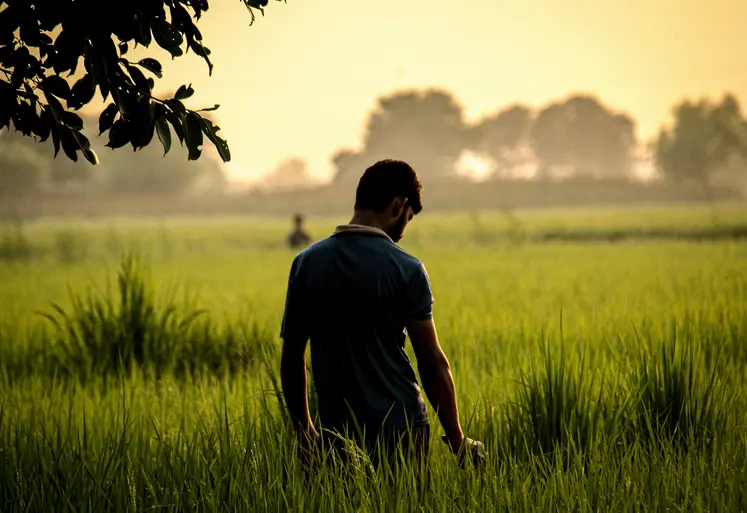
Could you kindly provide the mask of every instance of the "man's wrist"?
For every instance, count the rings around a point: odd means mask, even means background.
[[[466,439],[464,432],[460,431],[448,437],[447,440],[449,446],[451,450],[454,454],[457,454],[462,446]]]

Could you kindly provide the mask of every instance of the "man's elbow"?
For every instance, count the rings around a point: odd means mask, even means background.
[[[442,351],[433,355],[431,355],[418,361],[418,368],[421,376],[438,376],[450,373],[450,364],[446,356]]]

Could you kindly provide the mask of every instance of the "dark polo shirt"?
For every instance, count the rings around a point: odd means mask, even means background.
[[[337,227],[335,234],[309,246],[294,259],[291,269],[281,331],[282,339],[310,339],[312,373],[317,394],[320,418],[323,428],[345,429],[353,418],[359,424],[378,428],[382,424],[389,427],[417,426],[428,423],[428,416],[412,365],[405,351],[406,322],[432,319],[433,298],[429,277],[422,263],[399,247],[381,230],[351,225]]]

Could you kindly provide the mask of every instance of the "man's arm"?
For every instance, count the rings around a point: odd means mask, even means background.
[[[292,423],[297,435],[301,437],[308,436],[314,437],[318,435],[312,422],[308,405],[307,375],[305,357],[307,339],[287,339],[283,341],[280,370],[281,378],[281,383],[286,404]]]
[[[316,437],[317,433],[312,423],[308,405],[307,378],[305,356],[309,335],[307,316],[308,312],[300,270],[301,264],[301,258],[296,256],[291,267],[281,328],[281,336],[283,340],[280,369],[281,377],[281,384],[287,408],[296,434],[304,441],[305,435]]]
[[[448,360],[439,343],[435,324],[432,318],[428,320],[410,321],[406,326],[416,357],[419,371],[425,394],[437,413],[445,432],[451,448],[455,452],[460,448],[465,439],[459,419],[456,391]]]

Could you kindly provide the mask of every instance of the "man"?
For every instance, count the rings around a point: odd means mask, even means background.
[[[319,443],[320,435],[312,422],[308,406],[305,349],[310,339],[313,377],[317,393],[320,420],[323,431],[348,436],[368,451],[375,466],[380,463],[379,452],[392,464],[399,448],[422,463],[427,459],[429,439],[429,419],[415,374],[405,350],[405,329],[413,345],[424,390],[435,410],[445,431],[444,440],[454,452],[478,462],[482,457],[482,444],[466,438],[460,425],[455,388],[448,361],[439,343],[432,313],[433,299],[429,277],[422,263],[397,246],[412,218],[422,210],[420,182],[414,170],[405,162],[385,159],[369,167],[361,178],[356,192],[355,211],[350,224],[338,226],[334,234],[305,249],[294,259],[290,272],[282,330],[281,380],[287,407],[298,439],[306,449]]]
[[[288,237],[287,242],[291,249],[298,249],[306,246],[310,244],[311,240],[310,236],[304,227],[304,217],[301,213],[294,216],[294,229]]]

